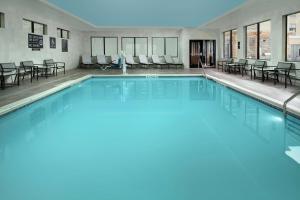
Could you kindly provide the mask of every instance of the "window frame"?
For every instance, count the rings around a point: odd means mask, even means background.
[[[92,46],[92,42],[93,38],[103,38],[103,52],[106,57],[105,46],[105,38],[112,38],[117,39],[117,55],[119,52],[119,44],[118,37],[106,36],[108,37],[104,36],[91,36],[90,39],[91,55],[93,58],[93,53],[92,48],[93,50]]]
[[[72,33],[68,30],[64,29],[58,27],[57,30],[58,32],[59,30],[60,34],[58,37],[59,38],[69,40],[70,38],[70,33]],[[63,35],[63,31],[66,31],[67,33],[67,38],[64,38]]]
[[[237,57],[233,57],[233,31],[237,31],[236,32],[238,31],[236,27],[235,29],[228,30],[223,32],[223,55],[225,58],[225,33],[228,33],[229,31],[230,35],[230,53],[229,58],[237,58],[238,56]],[[238,44],[236,47],[236,48],[238,52]]]
[[[163,38],[164,40],[164,55],[166,55],[166,48],[167,50],[166,45],[166,39],[169,38],[175,38],[177,41],[177,48],[176,53],[177,51],[177,56],[172,56],[170,57],[177,58],[179,57],[179,46],[178,39],[180,38],[176,37],[152,37],[151,41],[152,49],[152,56],[153,54],[153,39],[156,38]]]
[[[285,25],[285,33],[284,31],[285,37],[285,60],[286,62],[290,62],[299,63],[300,61],[294,60],[289,60],[287,54],[288,54],[287,50],[288,50],[287,46],[288,48],[288,16],[298,14],[300,14],[300,11],[296,11],[298,12],[295,12],[284,15],[285,21],[284,19]]]
[[[5,14],[2,12],[0,12],[0,28],[5,28]]]
[[[43,33],[42,35],[47,35],[47,24],[46,24],[39,22],[31,20],[24,18],[23,17],[23,21],[26,21],[31,23],[31,32],[29,33],[34,34],[41,35],[39,34],[35,33],[34,29],[35,30],[34,26],[35,24],[42,25],[43,27]]]
[[[137,57],[139,55],[136,55],[136,38],[145,39],[147,40],[147,55],[144,56],[148,56],[149,54],[149,49],[148,51],[149,45],[148,37],[121,37],[121,49],[123,52],[123,38],[129,38],[134,39],[134,53],[133,57]]]
[[[248,45],[247,28],[250,26],[257,25],[257,31],[256,29],[257,36],[257,40],[256,42],[257,46],[256,55],[257,53],[256,58],[257,56],[256,60],[259,60],[270,61],[271,59],[272,58],[268,59],[261,59],[260,56],[260,24],[266,22],[270,22],[271,24],[270,38],[271,38],[272,26],[272,20],[270,19],[269,19],[255,23],[251,24],[245,26],[245,59],[252,59],[254,58],[249,58],[247,55],[247,47],[248,49],[247,43]],[[272,49],[272,45],[270,48]]]

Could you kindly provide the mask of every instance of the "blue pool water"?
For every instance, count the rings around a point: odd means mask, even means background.
[[[284,118],[281,112],[214,82],[200,78],[93,78],[10,114],[0,118],[0,200],[7,200],[203,200],[300,200],[300,121],[292,117]]]

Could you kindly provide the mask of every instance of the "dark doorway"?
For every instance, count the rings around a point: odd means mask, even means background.
[[[200,68],[204,66],[207,67],[215,67],[216,65],[216,41],[214,40],[190,40],[190,68]]]

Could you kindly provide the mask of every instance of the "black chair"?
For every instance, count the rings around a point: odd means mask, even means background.
[[[239,59],[239,61],[234,63],[228,64],[227,63],[226,67],[230,74],[230,72],[236,73],[238,71],[240,74],[242,71],[244,67],[245,69],[245,67],[248,63],[249,62],[245,59]]]
[[[222,72],[225,71],[230,72],[228,67],[229,65],[234,63],[234,59],[233,58],[229,58],[224,61],[225,62],[220,61],[218,62],[221,62]],[[220,63],[218,63],[218,67],[220,64]]]
[[[5,89],[5,88],[7,84],[6,83],[6,79],[10,77],[12,78],[12,83],[10,85],[15,85],[16,81],[18,86],[19,84],[19,67],[16,66],[15,63],[1,63],[0,66],[0,73],[1,85],[1,89]]]
[[[35,68],[35,67],[32,61],[24,61],[20,62],[20,70],[19,74],[21,77],[21,75],[23,76],[22,80],[24,80],[24,78],[26,75],[30,75],[30,79],[31,83],[34,76]]]
[[[46,73],[46,66],[43,64],[34,64],[33,61],[22,61],[21,64],[24,68],[31,69],[32,71],[31,81],[32,83],[32,79],[36,76],[37,81],[39,76],[44,76]]]
[[[274,83],[275,85],[278,81],[279,83],[279,77],[284,77],[285,87],[286,89],[287,85],[287,81],[289,80],[291,86],[292,84],[292,79],[297,80],[299,80],[296,75],[296,71],[300,69],[296,69],[293,63],[283,62],[279,62],[277,66],[274,68],[273,66],[273,69],[266,70],[265,73],[268,76],[266,77],[272,76],[270,77],[274,79]]]
[[[267,62],[262,60],[257,60],[252,66],[254,77],[255,80],[258,76],[257,76],[259,72],[261,75],[261,80],[263,81],[265,80],[265,76],[263,75],[265,75],[264,71],[266,67],[267,69]]]
[[[54,62],[54,60],[52,59],[47,59],[49,60],[44,60],[44,65],[49,68],[51,69],[51,68],[55,69],[55,72],[54,72],[57,77],[57,73],[59,69],[63,69],[64,71],[64,75],[65,73],[65,63],[63,62]]]

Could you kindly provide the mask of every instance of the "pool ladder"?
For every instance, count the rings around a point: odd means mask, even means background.
[[[284,102],[283,106],[283,110],[284,116],[287,116],[287,104],[299,95],[300,95],[300,90],[297,91],[290,97]]]
[[[201,64],[204,77],[207,79],[208,79],[207,76],[206,72],[205,71],[204,67],[200,58],[200,57],[199,55],[198,66],[198,70],[200,68],[200,64]]]

